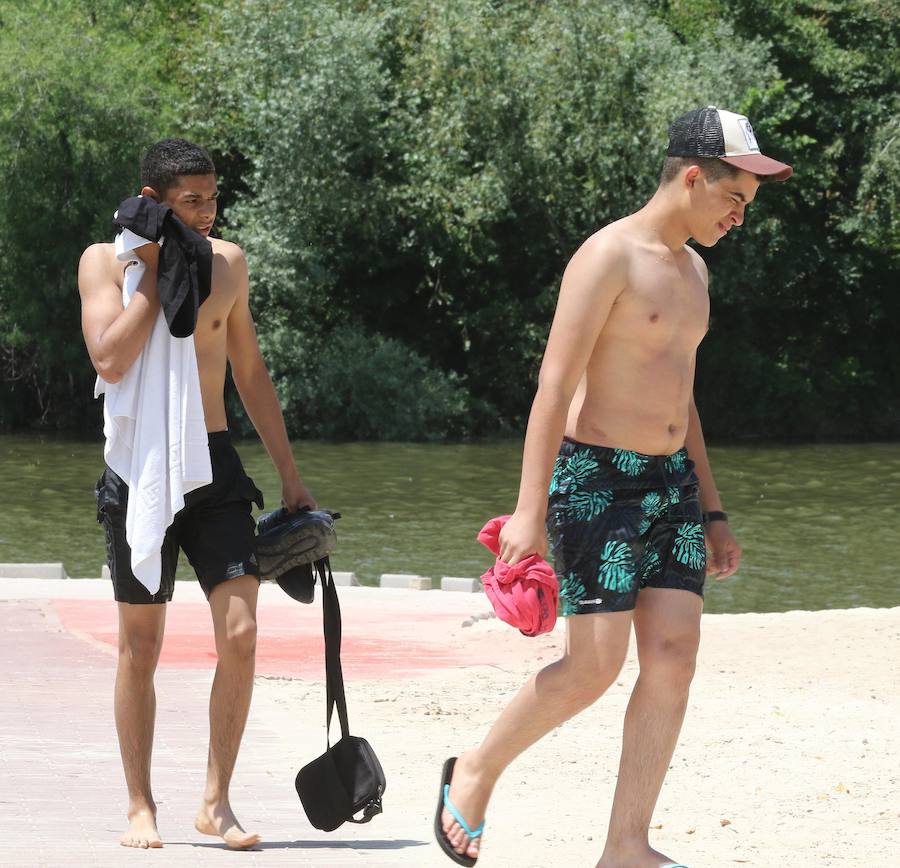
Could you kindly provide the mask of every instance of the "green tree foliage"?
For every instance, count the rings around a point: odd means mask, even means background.
[[[0,420],[8,425],[32,423],[71,428],[84,426],[91,398],[93,375],[78,331],[79,307],[75,276],[80,253],[91,241],[110,239],[112,214],[118,201],[137,190],[137,157],[143,147],[173,123],[174,96],[160,76],[168,58],[165,27],[171,24],[167,15],[137,2],[0,2],[0,308]]]
[[[23,184],[0,202],[0,252],[13,264],[0,277],[0,363],[8,380],[30,359],[35,381],[53,383],[53,401],[27,406],[12,421],[66,422],[61,405],[82,413],[89,394],[83,349],[72,337],[77,317],[72,277],[79,247],[103,235],[110,210],[133,182],[139,151],[153,136],[185,132],[213,149],[228,202],[222,231],[248,251],[259,335],[294,435],[387,438],[456,436],[523,425],[564,264],[589,233],[640,206],[656,185],[669,120],[691,106],[712,103],[751,115],[765,149],[794,163],[797,175],[788,185],[762,189],[741,231],[704,254],[712,268],[713,326],[700,355],[697,393],[711,435],[774,437],[895,436],[900,433],[896,383],[900,357],[890,329],[897,312],[898,225],[897,12],[882,0],[733,0],[551,0],[538,4],[521,0],[303,0],[227,0],[214,8],[183,4],[72,3],[61,17],[0,1],[0,180]],[[16,221],[23,208],[39,216],[29,228]],[[73,37],[85,43],[75,54],[58,48]],[[51,250],[44,242],[54,226],[63,231]]]
[[[900,153],[897,122],[900,86],[900,7],[881,0],[733,0],[703,0],[711,17],[728,16],[738,36],[764,35],[784,82],[783,90],[767,93],[751,87],[740,106],[754,118],[761,141],[794,163],[796,174],[784,190],[762,190],[735,242],[704,253],[711,267],[714,299],[714,329],[700,355],[698,401],[710,410],[711,430],[729,434],[751,432],[762,437],[896,437],[900,431],[900,357],[894,332],[900,306],[896,289],[900,259],[897,230]],[[704,38],[692,22],[692,2],[657,3],[658,14],[687,42]]]

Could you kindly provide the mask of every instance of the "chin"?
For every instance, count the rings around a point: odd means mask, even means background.
[[[694,238],[695,241],[702,246],[707,248],[711,248],[715,246],[721,238],[721,236],[716,236],[705,239],[697,237]]]

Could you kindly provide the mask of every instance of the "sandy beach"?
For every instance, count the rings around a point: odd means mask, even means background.
[[[114,670],[115,609],[102,582],[0,581],[0,614],[4,615],[4,710],[0,712],[6,792],[0,803],[0,826],[7,841],[0,865],[158,865],[450,866],[432,843],[430,829],[442,759],[476,743],[528,673],[555,658],[563,644],[563,623],[550,635],[529,640],[493,618],[463,623],[490,610],[484,596],[341,588],[345,627],[345,662],[351,729],[372,742],[387,772],[386,812],[367,826],[346,826],[331,836],[311,830],[290,788],[295,769],[324,750],[320,609],[291,604],[275,587],[264,586],[260,611],[259,676],[235,783],[234,802],[269,844],[238,857],[174,822],[182,791],[196,793],[202,781],[201,757],[190,753],[204,744],[205,695],[213,666],[201,599],[186,585],[172,605],[158,683],[160,702],[157,790],[175,792],[160,810],[165,850],[145,854],[116,848],[122,792],[111,718],[111,678]],[[852,866],[883,868],[900,864],[900,609],[705,616],[698,669],[684,730],[653,823],[653,845],[692,868]],[[591,868],[601,851],[615,780],[623,712],[637,670],[633,653],[614,687],[595,706],[549,735],[509,769],[493,797],[480,865],[490,868]],[[36,791],[42,775],[52,776],[61,798],[42,803]],[[72,837],[61,848],[39,830],[69,823]],[[77,817],[87,780],[93,792],[90,815]],[[77,730],[83,758],[72,752],[66,742]],[[44,841],[41,857],[30,851],[34,834]],[[33,763],[39,743],[45,767]],[[84,715],[71,711],[81,701]]]

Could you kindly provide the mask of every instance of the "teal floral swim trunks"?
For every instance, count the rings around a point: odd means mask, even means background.
[[[703,595],[706,567],[706,550],[699,499],[699,482],[685,448],[666,456],[652,456],[628,450],[579,443],[566,437],[555,463],[549,494],[547,525],[555,570],[559,580],[563,615],[634,610],[639,590],[644,587],[680,589]]]

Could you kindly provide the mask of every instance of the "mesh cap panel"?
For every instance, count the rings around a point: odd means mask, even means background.
[[[667,156],[702,157],[719,157],[724,155],[725,151],[724,135],[716,107],[711,106],[688,112],[676,119],[669,128],[669,145],[667,151]]]

